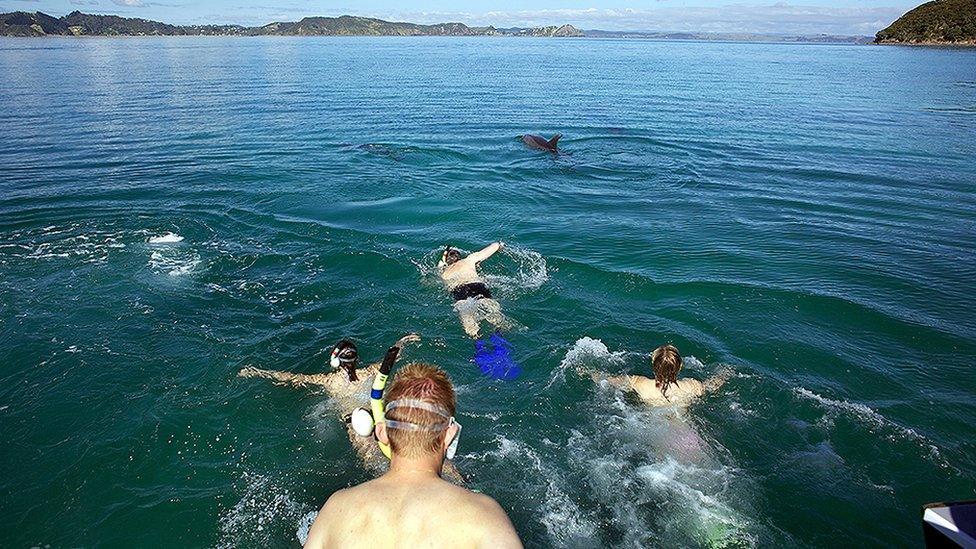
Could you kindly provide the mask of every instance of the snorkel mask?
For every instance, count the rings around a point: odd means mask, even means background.
[[[460,252],[456,249],[451,246],[447,246],[442,254],[440,261],[438,263],[438,267],[442,269],[460,260]]]
[[[357,381],[356,370],[356,365],[358,361],[358,352],[354,343],[348,340],[341,340],[333,350],[330,356],[330,366],[334,369],[344,368],[348,373],[350,381]]]
[[[445,431],[453,425],[457,425],[458,429],[456,434],[446,450],[446,459],[454,459],[459,443],[461,426],[447,410],[440,406],[417,399],[404,398],[388,403],[385,408],[385,412],[398,408],[412,408],[425,410],[441,417],[446,421],[430,425],[423,425],[409,422],[386,419],[385,422],[388,429],[395,429],[411,431],[429,431],[438,432]]]

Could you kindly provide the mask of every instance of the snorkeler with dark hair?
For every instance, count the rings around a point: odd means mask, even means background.
[[[494,299],[491,291],[478,272],[478,265],[505,247],[502,242],[495,242],[481,250],[462,257],[460,251],[450,246],[446,247],[440,260],[441,277],[455,301],[455,306],[464,330],[468,336],[475,339],[479,337],[481,320],[486,320],[497,329],[507,327],[507,322],[501,312],[499,303]]]
[[[332,350],[329,363],[333,371],[319,374],[298,374],[289,372],[264,370],[253,367],[246,367],[239,371],[238,376],[248,378],[267,378],[280,385],[291,385],[297,387],[322,387],[339,409],[340,416],[349,424],[355,411],[363,405],[369,406],[371,391],[374,379],[380,370],[381,364],[377,362],[360,368],[358,351],[355,344],[347,339],[343,339]],[[347,425],[349,438],[355,450],[368,468],[379,469],[387,460],[378,446],[375,438],[358,435],[351,424]],[[399,351],[408,344],[420,341],[420,335],[408,334],[399,339],[388,352],[387,356],[392,358],[389,368],[399,355]],[[457,483],[463,482],[452,461],[445,462],[443,474]]]

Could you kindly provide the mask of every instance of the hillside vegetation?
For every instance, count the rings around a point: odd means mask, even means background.
[[[885,29],[877,33],[875,42],[880,43],[976,45],[976,0],[935,0],[921,5],[909,11]]]

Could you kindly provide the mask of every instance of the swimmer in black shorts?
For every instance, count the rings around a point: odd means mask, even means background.
[[[480,320],[486,320],[495,327],[499,329],[507,327],[507,322],[501,312],[499,303],[493,298],[491,291],[481,278],[477,270],[478,264],[487,259],[503,248],[505,244],[496,242],[463,258],[458,250],[448,246],[443,253],[441,263],[441,276],[451,294],[455,300],[455,307],[465,331],[471,338],[479,338]]]

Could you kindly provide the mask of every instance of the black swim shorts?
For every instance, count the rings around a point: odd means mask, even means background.
[[[451,291],[451,293],[455,301],[462,301],[471,298],[493,298],[490,290],[483,282],[471,282],[454,287]]]

